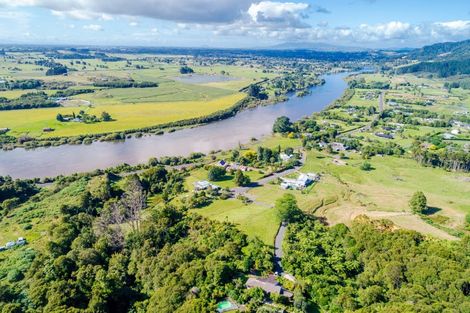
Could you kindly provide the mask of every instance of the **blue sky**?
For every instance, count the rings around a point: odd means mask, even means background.
[[[338,45],[377,48],[415,47],[437,42],[470,39],[470,0],[333,0],[275,1],[233,0],[6,0],[0,0],[0,41],[4,43],[70,44],[85,45],[128,45],[151,46],[267,47],[285,42],[328,43]]]

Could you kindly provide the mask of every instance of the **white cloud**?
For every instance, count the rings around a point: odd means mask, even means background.
[[[90,25],[85,25],[84,24],[83,29],[93,31],[102,31],[103,29],[104,28],[100,25],[96,24],[88,24]]]
[[[412,26],[411,24],[398,21],[392,21],[392,22],[380,24],[372,25],[365,24],[361,24],[356,32],[357,38],[366,41],[386,40],[395,39],[402,39],[410,36],[417,31],[417,28]]]
[[[305,3],[279,2],[263,1],[258,3],[257,3],[250,6],[247,12],[253,21],[259,23],[286,23],[294,25],[299,25],[304,24],[300,21],[307,17],[306,11],[309,7],[309,4]]]
[[[56,16],[63,19],[68,18],[70,18],[80,20],[93,20],[97,19],[105,21],[109,21],[114,19],[111,15],[103,13],[98,13],[82,10],[73,10],[65,11],[51,10],[52,15]]]
[[[136,22],[131,22],[130,21],[129,26],[133,27],[137,27],[139,24]]]
[[[47,8],[55,11],[66,12],[81,11],[100,14],[138,16],[167,20],[183,22],[205,23],[230,22],[240,17],[242,13],[246,11],[255,0],[179,0],[175,1],[161,0],[105,0],[0,0],[0,5],[19,6],[37,6]]]
[[[96,23],[112,19],[117,16],[126,16],[122,20],[132,26],[137,26],[138,17],[145,17],[176,22],[176,27],[172,25],[171,32],[175,36],[183,32],[198,32],[198,36],[210,32],[219,36],[247,36],[260,41],[324,41],[355,45],[384,46],[415,46],[440,41],[452,41],[470,38],[470,20],[456,20],[432,22],[417,24],[399,20],[375,24],[364,24],[335,27],[319,20],[313,21],[307,14],[320,11],[326,13],[328,11],[314,4],[309,5],[307,0],[286,1],[238,0],[80,0],[0,0],[0,6],[36,6],[50,9],[53,15],[63,19],[69,18],[89,21],[85,29],[98,31],[104,28]],[[168,33],[163,26],[161,34]],[[5,18],[13,19],[13,15],[9,15]],[[364,21],[369,17],[364,16]]]
[[[321,23],[313,27],[304,28],[291,26],[285,27],[275,27],[271,24],[267,23],[244,23],[238,22],[227,25],[214,26],[214,34],[222,36],[249,36],[258,38],[261,40],[268,38],[275,39],[278,41],[307,41],[328,42],[340,44],[359,45],[379,47],[416,46],[432,43],[438,41],[469,39],[470,35],[470,21],[451,21],[426,24],[414,24],[398,21],[392,21],[387,23],[373,24],[362,24],[356,27],[331,27],[326,23]]]
[[[441,22],[435,23],[435,25],[439,26],[446,29],[453,31],[462,31],[469,30],[470,28],[470,21],[456,20],[457,21]]]

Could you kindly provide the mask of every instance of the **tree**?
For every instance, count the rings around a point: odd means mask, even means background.
[[[123,205],[126,210],[126,218],[130,223],[133,230],[138,232],[140,231],[141,211],[145,208],[146,202],[146,197],[139,179],[136,175],[130,177],[126,186],[124,195],[121,201]]]
[[[67,67],[64,66],[59,64],[60,65],[57,65],[48,69],[46,72],[46,76],[50,76],[59,75],[67,74],[68,70]]]
[[[249,86],[247,92],[250,97],[253,97],[261,100],[265,100],[269,97],[268,96],[262,89],[259,85],[256,85],[254,84]]]
[[[188,66],[186,64],[184,67],[183,65],[180,69],[180,73],[183,74],[189,74],[194,73],[194,70]]]
[[[224,178],[226,172],[225,168],[218,166],[214,166],[210,168],[208,172],[208,180],[211,181],[218,181]]]
[[[273,126],[273,132],[276,133],[287,133],[291,131],[292,129],[292,124],[289,118],[285,116],[280,116],[282,117],[277,118]]]
[[[298,208],[297,202],[295,198],[292,194],[284,194],[281,198],[277,199],[275,204],[275,208],[281,221],[290,222],[299,221],[303,215],[302,211]]]
[[[424,194],[423,192],[419,191],[414,193],[410,201],[409,202],[410,209],[415,213],[419,213],[420,214],[424,213],[427,207],[427,199]]]
[[[241,170],[237,170],[237,171],[235,175],[235,182],[237,186],[244,186],[248,185],[251,181],[249,177],[242,172]]]
[[[112,119],[111,115],[107,112],[103,111],[101,114],[101,120],[105,122],[109,121],[113,120]]]
[[[156,194],[162,192],[163,189],[168,179],[168,172],[164,166],[158,166],[150,169],[142,173],[142,182],[144,189],[151,193]]]
[[[366,171],[371,171],[373,168],[371,164],[369,162],[365,161],[360,167],[361,170]]]

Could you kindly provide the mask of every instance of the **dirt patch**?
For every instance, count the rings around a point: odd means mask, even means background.
[[[60,105],[64,107],[73,107],[90,106],[91,104],[91,102],[86,100],[76,99],[71,99],[69,100],[64,100],[59,102]]]
[[[437,228],[427,223],[417,216],[409,212],[398,212],[376,211],[370,211],[363,207],[349,203],[341,203],[340,205],[329,207],[325,207],[318,210],[316,215],[326,218],[329,224],[332,225],[343,223],[349,226],[355,218],[361,215],[365,215],[373,219],[386,219],[391,221],[399,228],[412,230],[441,239],[452,240],[458,240],[458,238],[450,235],[444,231]]]

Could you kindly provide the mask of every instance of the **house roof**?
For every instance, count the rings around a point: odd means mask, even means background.
[[[282,292],[282,287],[276,282],[271,281],[267,279],[257,278],[250,277],[246,282],[246,286],[249,288],[259,288],[263,289],[265,292],[272,293],[281,294]]]

